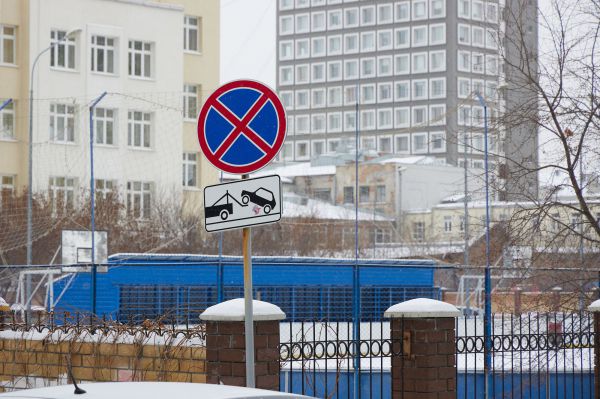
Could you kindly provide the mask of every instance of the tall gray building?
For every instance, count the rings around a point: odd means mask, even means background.
[[[503,189],[507,188],[511,177],[504,165],[505,151],[513,151],[518,144],[522,158],[537,163],[537,140],[523,129],[509,130],[496,122],[509,106],[506,87],[511,85],[506,79],[502,57],[507,24],[504,19],[504,0],[414,0],[410,1],[370,0],[278,0],[277,17],[277,90],[285,105],[288,117],[288,138],[279,156],[281,160],[305,161],[319,155],[338,152],[347,143],[352,143],[358,129],[361,149],[406,156],[426,154],[437,157],[443,163],[463,166],[465,158],[469,167],[483,168],[483,110],[474,93],[480,92],[488,105],[490,126],[490,152],[499,156],[493,157],[493,167],[505,171],[500,175]],[[535,22],[535,40],[531,40],[532,52],[537,55],[537,26]],[[537,181],[522,183],[527,187],[537,190]],[[523,140],[505,140],[512,133],[520,136]],[[536,11],[535,1],[527,2]]]

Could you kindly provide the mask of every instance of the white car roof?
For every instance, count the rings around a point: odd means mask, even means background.
[[[0,394],[0,398],[43,399],[107,399],[132,399],[136,398],[153,399],[200,399],[204,398],[217,399],[292,399],[309,398],[304,396],[273,391],[223,385],[191,383],[159,382],[110,382],[108,383],[95,383],[81,384],[80,388],[87,390],[85,394],[74,395],[74,385],[69,385],[23,390]]]

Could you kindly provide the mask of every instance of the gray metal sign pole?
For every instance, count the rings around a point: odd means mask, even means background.
[[[253,318],[253,298],[252,275],[252,251],[251,228],[246,226],[242,231],[243,237],[243,255],[244,277],[245,326],[246,369],[246,386],[250,388],[255,388],[254,352],[254,341]],[[241,179],[248,179],[250,175],[244,174]]]

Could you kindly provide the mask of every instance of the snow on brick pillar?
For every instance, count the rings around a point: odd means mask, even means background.
[[[600,300],[597,300],[588,307],[588,311],[593,312],[594,324],[594,356],[595,354],[594,367],[595,398],[600,398]]]
[[[244,299],[240,298],[220,303],[207,309],[199,317],[206,322],[206,343],[207,383],[240,386],[246,386],[245,344]],[[253,300],[254,323],[256,388],[279,391],[279,373],[280,369],[279,354],[280,331],[279,326],[279,321],[285,318],[285,313],[277,306],[263,301]]]
[[[10,308],[7,302],[1,297],[0,298],[0,331],[2,331],[6,329],[6,325],[10,322]]]
[[[394,305],[385,312],[384,316],[391,318],[391,337],[394,342],[403,342],[402,354],[392,356],[392,398],[413,399],[456,399],[456,393],[455,322],[455,318],[461,314],[456,307],[448,303],[426,298],[418,298]]]

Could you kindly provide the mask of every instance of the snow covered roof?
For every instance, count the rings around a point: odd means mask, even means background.
[[[453,317],[458,317],[461,313],[455,306],[448,303],[428,298],[416,298],[392,306],[385,311],[384,317],[388,317],[397,318],[401,317],[418,318],[430,318]]]
[[[219,303],[206,309],[200,316],[200,320],[211,321],[241,321],[245,320],[245,305],[244,298],[238,298]],[[280,320],[285,319],[286,315],[278,306],[267,302],[257,300],[253,300],[253,312],[252,312],[254,321]]]
[[[587,307],[588,311],[593,312],[600,312],[600,299],[595,301]]]
[[[336,205],[323,201],[312,199],[308,199],[300,203],[293,198],[288,196],[284,196],[283,207],[283,212],[282,216],[285,218],[306,218],[310,217],[319,219],[334,220],[355,220],[355,208]],[[358,219],[362,221],[385,221],[392,222],[393,218],[387,217],[369,210],[359,209],[358,215]]]
[[[273,175],[278,175],[282,178],[282,182],[287,182],[291,183],[293,182],[292,178],[299,176],[310,176],[331,175],[335,175],[336,171],[336,165],[314,166],[309,162],[300,162],[298,163],[292,163],[280,166],[268,167],[250,175],[251,178]],[[224,179],[230,180],[239,179],[239,175],[228,174],[224,174]]]
[[[410,164],[417,165],[415,164],[424,165],[431,165],[436,164],[435,158],[426,156],[412,156],[408,157],[396,157],[384,159],[373,160],[370,162],[375,163],[386,164],[390,163],[401,164]]]

